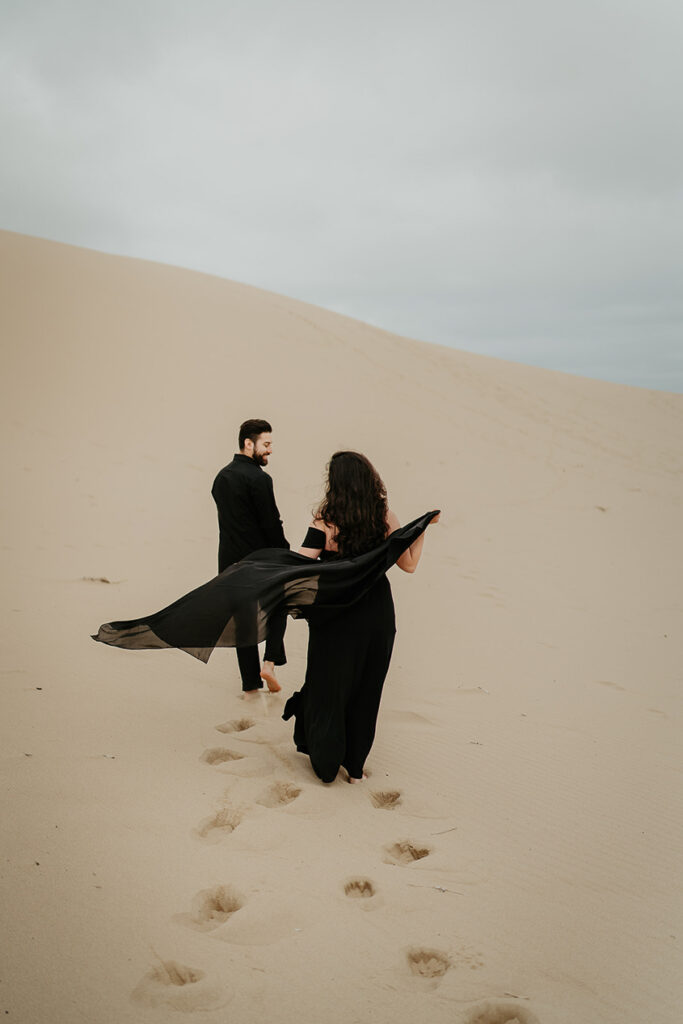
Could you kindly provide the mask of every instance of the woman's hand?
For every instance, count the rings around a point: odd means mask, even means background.
[[[435,524],[439,522],[441,513],[439,511],[430,521],[429,525]]]

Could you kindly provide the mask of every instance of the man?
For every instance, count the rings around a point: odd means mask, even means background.
[[[216,476],[211,493],[217,505],[219,528],[219,573],[257,549],[273,547],[289,548],[275,500],[271,477],[262,471],[272,453],[272,427],[266,420],[252,419],[244,422],[239,429],[239,453]],[[260,666],[258,647],[237,647],[237,654],[244,693],[252,696],[261,689],[264,678],[271,692],[278,692],[281,688],[275,676],[275,665],[284,665],[286,661],[283,641],[286,619],[284,615],[272,624],[266,642],[263,670]]]

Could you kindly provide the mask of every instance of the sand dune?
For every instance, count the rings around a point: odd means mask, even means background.
[[[442,1024],[675,1024],[681,1014],[681,531],[683,487],[683,397],[605,384],[414,342],[294,300],[191,272],[0,232],[3,359],[2,425],[4,494],[2,527],[4,844],[2,1012],[23,1024],[99,1024],[175,1020],[401,1024],[425,1019]],[[302,679],[306,626],[291,623],[282,694],[243,704],[233,652],[219,650],[206,667],[178,652],[122,652],[92,644],[88,635],[103,621],[149,613],[214,574],[217,542],[210,482],[233,453],[236,425],[254,414],[272,420],[277,448],[270,467],[289,539],[302,539],[329,455],[339,446],[361,449],[377,464],[402,522],[441,506],[442,523],[431,529],[417,575],[391,574],[400,629],[365,787],[319,785],[280,718],[283,702]]]

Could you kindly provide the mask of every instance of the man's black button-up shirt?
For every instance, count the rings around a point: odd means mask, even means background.
[[[219,541],[219,573],[255,550],[268,547],[290,548],[283,531],[282,521],[275,501],[272,478],[251,458],[242,454],[236,454],[231,462],[217,473],[212,489],[212,494],[217,506],[220,536]]]

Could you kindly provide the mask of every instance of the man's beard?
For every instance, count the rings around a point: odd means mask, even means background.
[[[254,452],[253,460],[257,465],[262,466],[266,466],[268,463],[268,454],[262,453],[258,453]]]

